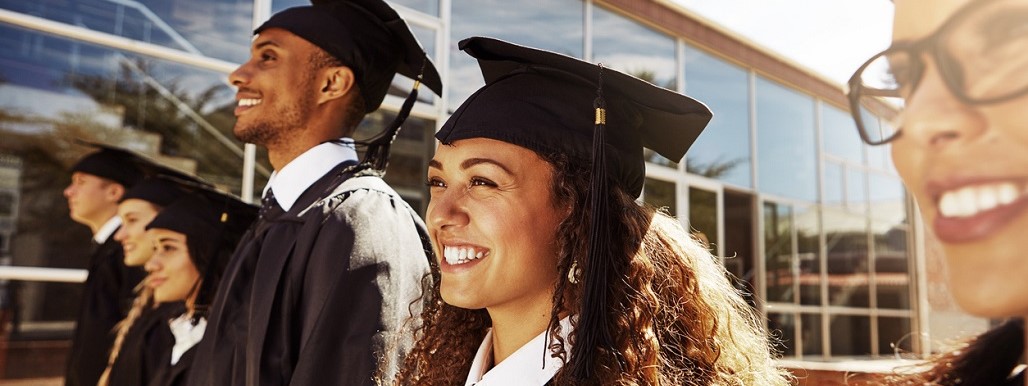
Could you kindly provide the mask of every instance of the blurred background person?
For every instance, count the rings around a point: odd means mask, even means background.
[[[102,149],[84,157],[71,168],[72,181],[63,193],[68,202],[70,217],[75,221],[89,227],[93,235],[93,250],[88,267],[88,273],[67,363],[65,381],[67,385],[94,386],[106,366],[106,357],[114,339],[113,330],[117,322],[125,317],[132,300],[133,289],[145,275],[140,267],[129,267],[124,264],[122,246],[111,237],[119,228],[121,221],[117,215],[118,203],[125,192],[144,177],[129,154],[109,149]]]

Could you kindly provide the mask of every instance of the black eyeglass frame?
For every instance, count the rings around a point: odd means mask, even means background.
[[[899,95],[898,90],[887,90],[865,87],[861,81],[864,70],[879,58],[898,52],[905,52],[910,59],[910,69],[912,82],[910,86],[910,95],[914,94],[923,78],[925,65],[924,52],[930,53],[930,60],[934,61],[949,92],[962,103],[969,105],[979,105],[1003,102],[1028,94],[1028,84],[1011,92],[988,98],[975,98],[967,94],[962,82],[964,75],[959,61],[948,53],[947,49],[939,42],[945,42],[954,29],[967,19],[976,15],[975,11],[1002,0],[984,0],[971,3],[960,8],[946,21],[930,35],[913,42],[904,42],[896,44],[873,56],[858,68],[848,81],[848,96],[852,116],[857,126],[858,132],[864,142],[873,146],[887,143],[901,136],[902,127],[897,127],[893,134],[878,141],[872,140],[868,134],[861,115],[861,106],[860,101],[863,96],[881,96],[908,99]]]

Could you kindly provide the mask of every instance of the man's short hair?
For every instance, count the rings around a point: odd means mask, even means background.
[[[356,128],[363,119],[365,114],[366,104],[363,95],[361,94],[358,82],[354,82],[352,87],[354,92],[350,103],[347,107],[345,119],[343,123],[344,135],[349,137],[356,129]],[[309,70],[312,76],[318,71],[325,68],[345,66],[343,62],[321,49],[316,49],[311,55],[309,59]]]

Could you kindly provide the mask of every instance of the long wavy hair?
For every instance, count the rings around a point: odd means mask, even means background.
[[[767,336],[753,310],[729,281],[728,273],[716,258],[689,235],[679,222],[666,214],[638,204],[620,188],[611,191],[611,213],[620,213],[617,226],[625,230],[621,239],[610,241],[630,257],[623,279],[608,284],[613,287],[607,314],[614,350],[601,350],[589,379],[576,381],[568,371],[559,371],[554,378],[554,384],[645,385],[788,385],[789,375],[774,365]],[[444,385],[463,384],[476,352],[491,324],[487,311],[463,309],[446,304],[440,297],[440,268],[433,263],[431,275],[423,280],[422,315],[411,325],[416,341],[393,383],[400,385]],[[552,200],[560,207],[572,207],[572,212],[561,223],[558,230],[559,259],[557,264],[560,275],[556,283],[549,326],[551,354],[570,364],[573,334],[565,341],[560,330],[559,315],[577,315],[582,296],[580,286],[569,281],[568,274],[574,261],[584,261],[587,248],[588,206],[585,202],[589,175],[587,167],[558,154],[542,156],[554,169]]]
[[[959,345],[956,349],[938,354],[922,364],[903,367],[885,381],[889,385],[918,386],[932,385],[943,386],[982,386],[1003,384],[1019,364],[1024,353],[1025,331],[1024,318],[1013,318]]]

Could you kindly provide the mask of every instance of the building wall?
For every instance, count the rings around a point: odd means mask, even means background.
[[[956,334],[981,328],[982,321],[964,316],[947,301],[937,260],[926,260],[918,223],[889,159],[887,147],[866,147],[859,140],[840,87],[717,27],[660,1],[496,0],[392,0],[442,72],[446,89],[440,98],[423,92],[394,147],[387,178],[415,208],[424,211],[428,201],[422,177],[435,145],[432,134],[482,81],[475,62],[457,49],[458,40],[473,35],[492,36],[597,62],[705,101],[715,113],[714,119],[684,160],[668,160],[649,152],[643,201],[680,217],[724,262],[782,344],[778,347],[789,363],[918,356],[939,333]],[[265,153],[232,137],[234,94],[226,75],[247,57],[251,30],[273,12],[307,2],[302,0],[39,0],[0,0],[0,217],[0,264],[71,268],[84,268],[88,231],[70,220],[60,191],[70,180],[65,170],[89,149],[74,145],[73,138],[104,141],[191,165],[198,175],[246,198],[259,193],[271,171]],[[0,320],[6,349],[0,353],[0,379],[57,376],[77,303],[79,284],[36,281],[0,281]],[[368,138],[391,119],[413,82],[398,76],[381,110],[366,117],[356,138]],[[941,329],[956,318],[967,322],[955,332]],[[51,359],[48,365],[26,364],[40,357]]]

